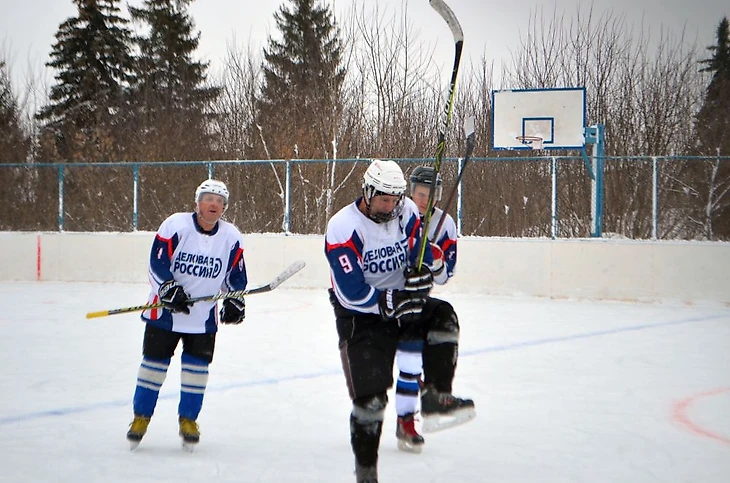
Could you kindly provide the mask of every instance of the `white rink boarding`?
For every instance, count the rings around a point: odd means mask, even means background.
[[[669,241],[646,241],[603,239],[527,239],[464,237],[459,239],[457,273],[447,286],[449,292],[607,300],[648,301],[673,300],[687,302],[709,301],[730,304],[730,243]],[[0,281],[146,282],[149,252],[154,232],[122,233],[31,233],[1,232],[0,237]],[[303,260],[308,265],[285,284],[293,288],[329,288],[329,271],[324,255],[324,237],[319,235],[245,234],[245,258],[251,286],[266,283],[294,261]]]

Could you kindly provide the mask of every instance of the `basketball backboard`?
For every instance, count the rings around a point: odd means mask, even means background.
[[[574,88],[534,89],[516,90],[496,90],[492,92],[493,124],[492,149],[499,150],[550,149],[580,149],[585,147],[586,104],[584,87]]]

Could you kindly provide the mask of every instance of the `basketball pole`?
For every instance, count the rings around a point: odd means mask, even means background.
[[[588,168],[591,179],[591,237],[600,238],[603,232],[603,225],[604,177],[605,152],[604,145],[605,143],[604,138],[605,126],[601,124],[596,125],[585,128],[585,139],[586,145],[590,144],[592,147],[590,160],[588,158],[584,148],[581,153]]]

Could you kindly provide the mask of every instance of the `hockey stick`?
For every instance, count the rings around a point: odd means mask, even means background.
[[[459,173],[455,184],[452,188],[446,202],[442,207],[443,212],[438,224],[434,232],[434,238],[438,238],[438,235],[444,223],[447,214],[453,201],[463,176],[464,172],[473,152],[475,145],[475,121],[473,117],[468,117],[464,123],[464,130],[466,137],[466,150],[461,169]]]
[[[275,289],[282,283],[301,270],[305,266],[305,262],[301,261],[297,261],[292,264],[270,282],[268,284],[249,289],[216,294],[214,295],[190,298],[189,302],[194,303],[202,301],[215,301],[230,297],[239,297],[256,294],[269,292]],[[148,310],[149,309],[163,308],[165,304],[159,303],[136,306],[93,312],[87,313],[85,318],[92,318],[103,317],[117,314]]]
[[[463,46],[463,31],[458,20],[453,12],[443,0],[429,0],[430,5],[446,22],[451,30],[455,44],[455,55],[453,68],[449,86],[448,97],[445,108],[445,112],[444,121],[438,137],[438,142],[435,156],[434,173],[434,179],[437,178],[440,172],[442,156],[445,150],[445,144],[446,132],[450,123],[455,97],[457,75],[460,63]],[[423,231],[424,235],[421,240],[416,268],[419,271],[423,263],[427,241],[427,237],[436,190],[436,182],[431,184],[426,212],[424,216],[424,226]]]

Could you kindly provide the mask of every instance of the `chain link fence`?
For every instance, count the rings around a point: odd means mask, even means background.
[[[246,233],[275,233],[324,234],[328,217],[360,195],[362,174],[371,160],[353,159],[345,160],[284,160],[155,162],[143,163],[0,164],[1,200],[6,209],[0,212],[0,231],[44,231],[107,232],[153,231],[172,212],[193,210],[195,187],[209,176],[226,182],[232,196],[226,218]],[[454,205],[448,210],[456,219],[462,236],[480,236],[573,238],[590,236],[592,216],[592,182],[586,163],[580,156],[475,158],[466,166]],[[603,208],[603,236],[635,239],[730,240],[730,157],[605,157]],[[447,157],[442,163],[445,202],[457,179],[462,160]],[[397,159],[407,177],[416,166],[433,163],[433,159]]]

